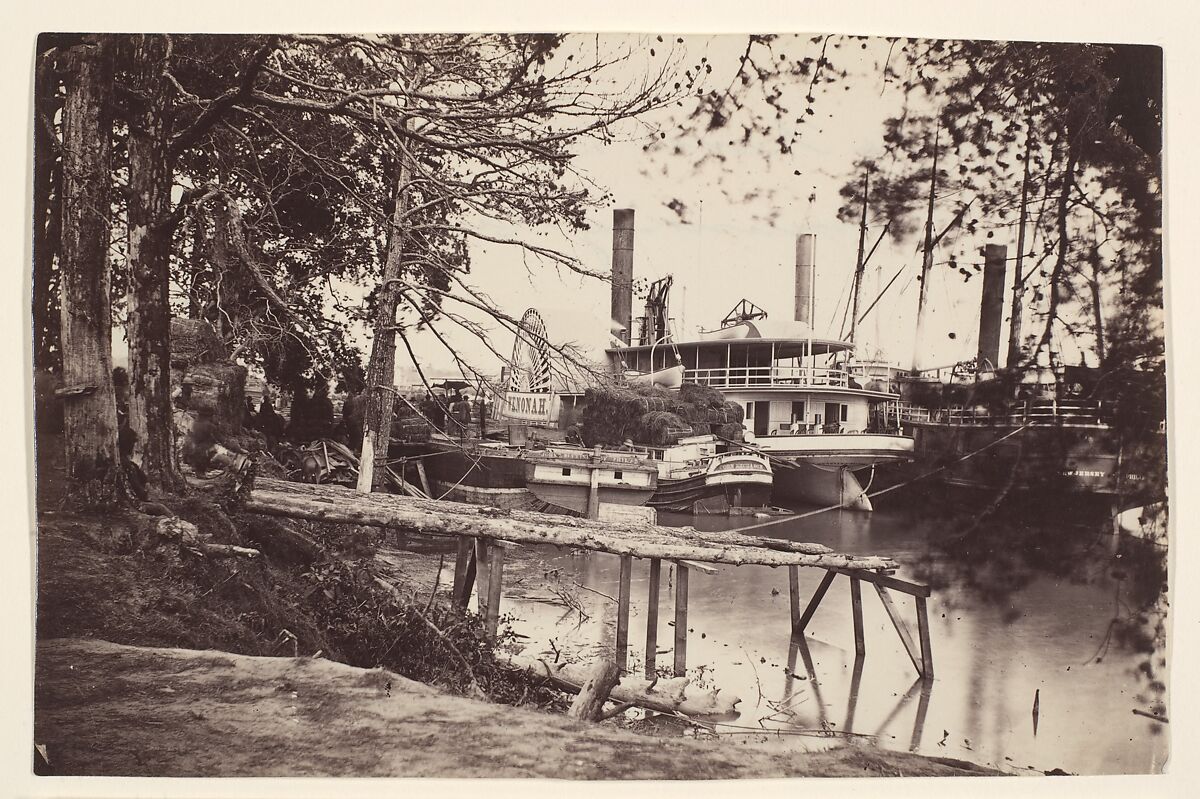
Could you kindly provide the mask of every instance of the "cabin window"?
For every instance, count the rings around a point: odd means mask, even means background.
[[[745,418],[751,421],[754,417],[754,403],[750,402],[745,403]]]
[[[562,467],[562,476],[569,476],[573,473],[571,467]]]
[[[623,479],[623,471],[617,470],[618,471],[614,471],[614,479],[619,480]]]
[[[791,420],[798,421],[803,424],[805,422],[806,406],[805,401],[793,401],[791,404]]]
[[[844,422],[848,420],[848,405],[842,404],[840,412],[840,420]]]

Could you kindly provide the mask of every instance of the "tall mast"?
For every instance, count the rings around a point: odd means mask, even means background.
[[[869,166],[864,173],[864,182],[860,230],[855,271],[853,285],[849,338],[850,342],[856,342],[856,333],[862,280],[864,271],[865,237],[867,230],[867,218],[869,183]]]
[[[940,133],[940,119],[935,134],[933,157],[933,164],[931,172],[924,246],[919,292],[912,365],[912,372],[916,373],[920,370],[922,363],[921,347],[923,342],[923,331],[928,279],[933,260],[933,218],[937,171],[938,151],[938,137]]]
[[[1032,122],[1031,117],[1027,122],[1027,133],[1021,194],[1016,263],[1013,280],[1009,341],[1006,364],[1010,369],[1019,365],[1022,351],[1023,300],[1024,286],[1023,260],[1025,252],[1025,242],[1027,215],[1027,206],[1030,177],[1030,161]]]

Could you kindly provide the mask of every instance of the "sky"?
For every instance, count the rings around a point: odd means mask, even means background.
[[[862,49],[857,41],[828,53],[850,76],[817,95],[815,110],[791,154],[762,157],[770,145],[729,146],[730,132],[704,137],[705,152],[725,155],[724,165],[712,160],[696,169],[693,157],[672,155],[670,145],[646,154],[644,129],[629,132],[623,140],[603,145],[587,139],[579,146],[575,166],[613,194],[613,202],[588,214],[590,230],[567,238],[548,230],[549,241],[576,256],[587,268],[607,272],[611,262],[612,208],[635,209],[634,278],[675,277],[670,309],[679,335],[687,336],[702,327],[713,327],[743,296],[781,319],[792,317],[795,237],[803,232],[817,234],[817,333],[836,335],[843,319],[856,257],[858,225],[838,221],[839,193],[857,158],[879,154],[884,120],[902,110],[902,96],[894,85],[884,85],[882,65],[890,53],[888,40],[874,37]],[[539,309],[552,342],[575,342],[599,354],[608,338],[609,284],[528,262],[512,246],[472,246],[472,283],[490,295],[504,312],[519,318],[528,306]],[[862,310],[898,271],[904,270],[860,329],[861,352],[908,366],[912,359],[920,257],[916,239],[897,245],[888,238],[881,244],[864,276]],[[925,366],[947,365],[974,355],[980,280],[966,282],[946,268],[931,276],[923,347]],[[685,36],[679,48],[682,64],[693,65],[704,59],[714,68],[705,85],[722,88],[733,78],[746,36]],[[599,47],[628,47],[635,53],[626,66],[630,80],[650,63],[648,49],[665,47],[652,36],[602,37]],[[451,326],[442,326],[456,347],[483,372],[495,372],[496,360],[485,345]],[[444,349],[430,333],[414,337],[416,354],[437,372],[453,371]],[[793,58],[818,55],[820,46],[802,34],[779,39],[773,50]],[[978,243],[949,236],[937,260],[954,253],[963,261],[978,261]],[[667,134],[666,146],[677,132],[673,116],[685,107],[644,120]],[[799,113],[808,82],[790,89],[782,101]],[[503,354],[512,350],[512,333],[498,330],[491,344]],[[878,236],[885,219],[869,220],[868,249]],[[667,206],[676,199],[687,206],[682,217]],[[567,44],[594,46],[591,34]],[[400,373],[410,367],[403,355],[397,362]],[[939,211],[940,228],[952,213]],[[642,305],[634,298],[635,317]]]

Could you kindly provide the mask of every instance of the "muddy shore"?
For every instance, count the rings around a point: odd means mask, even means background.
[[[54,639],[38,643],[35,737],[47,747],[55,773],[81,775],[163,776],[548,777],[567,779],[718,779],[819,776],[959,776],[991,773],[970,764],[849,745],[807,754],[775,754],[736,744],[643,736],[608,725],[579,724],[561,716],[450,695],[381,669],[359,669],[319,658],[253,657],[222,652],[124,646],[96,640]]]

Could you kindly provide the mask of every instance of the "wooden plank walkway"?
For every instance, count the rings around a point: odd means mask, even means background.
[[[616,662],[625,671],[629,647],[630,577],[634,557],[651,561],[645,663],[648,678],[656,664],[661,561],[675,563],[674,642],[673,672],[679,676],[686,672],[689,571],[716,572],[705,564],[788,567],[792,635],[801,637],[837,575],[848,576],[851,586],[855,649],[860,658],[865,652],[861,582],[873,584],[919,675],[929,680],[933,673],[927,609],[928,587],[892,576],[898,564],[886,556],[838,553],[823,545],[759,537],[731,531],[709,531],[587,519],[377,493],[362,493],[348,488],[255,478],[242,487],[237,495],[246,511],[321,521],[369,525],[437,536],[452,536],[458,539],[452,602],[465,608],[478,581],[477,604],[490,636],[495,636],[502,590],[503,542],[578,548],[621,556],[616,630]],[[801,614],[798,574],[800,566],[826,570],[821,583]],[[914,596],[919,644],[915,643],[887,589]]]

